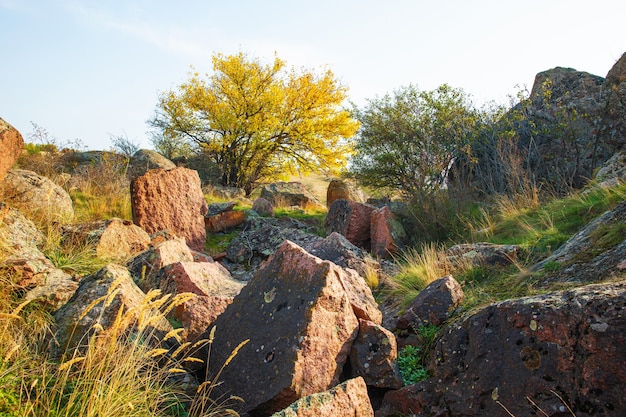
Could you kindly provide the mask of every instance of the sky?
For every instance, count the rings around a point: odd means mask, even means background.
[[[212,73],[211,57],[216,53],[235,54],[242,52],[268,63],[277,55],[289,66],[319,72],[330,69],[349,92],[349,99],[361,108],[374,99],[410,84],[429,91],[445,83],[464,90],[478,107],[490,101],[505,105],[521,88],[531,88],[536,73],[560,66],[604,76],[626,50],[626,0],[513,0],[305,0],[0,0],[0,48],[4,53],[0,69],[0,117],[18,129],[27,141],[33,137],[33,123],[47,131],[50,138],[60,144],[77,144],[91,150],[112,149],[111,138],[121,136],[144,148],[151,148],[148,120],[154,115],[160,93],[176,88],[188,78],[192,67],[200,73]]]

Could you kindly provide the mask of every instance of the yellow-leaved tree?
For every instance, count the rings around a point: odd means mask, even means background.
[[[207,157],[220,168],[222,185],[244,188],[248,194],[257,182],[275,179],[285,173],[318,170],[337,170],[344,167],[352,150],[351,138],[360,125],[342,105],[347,96],[347,89],[339,84],[330,70],[317,74],[307,70],[286,70],[284,61],[275,56],[272,64],[265,64],[241,52],[235,55],[213,55],[213,74],[202,77],[196,72],[176,89],[161,94],[155,116],[149,122],[167,140],[191,142],[198,146]]]

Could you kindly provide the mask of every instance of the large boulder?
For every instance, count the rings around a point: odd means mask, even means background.
[[[345,179],[334,179],[330,181],[327,190],[326,203],[329,208],[335,200],[342,199],[365,203],[367,198],[366,194],[352,181]]]
[[[115,325],[121,325],[118,316],[118,310],[131,315],[132,320],[124,321],[129,329],[119,329],[121,335],[126,331],[141,331],[147,343],[160,344],[164,336],[172,329],[167,320],[156,311],[147,312],[148,307],[140,307],[145,298],[145,294],[135,285],[127,269],[119,265],[109,264],[97,272],[82,279],[77,290],[68,302],[55,312],[54,317],[56,328],[54,342],[51,347],[52,357],[71,357],[75,349],[83,350],[91,337],[99,331],[107,330]],[[150,320],[149,325],[143,329],[137,321],[141,316],[145,321],[150,313],[155,315],[156,320]]]
[[[283,409],[302,397],[326,390],[337,384],[358,329],[358,322],[342,282],[343,270],[330,262],[312,256],[291,242],[285,242],[254,276],[215,322],[215,338],[212,345],[207,378],[213,379],[222,371],[213,392],[217,396],[234,394],[242,398],[241,412],[253,411],[253,415],[266,416]],[[235,347],[245,340],[250,341],[238,351],[231,363],[221,371],[222,367]],[[206,353],[199,352],[199,357],[205,357]]]
[[[272,415],[271,417],[320,417],[324,416],[341,417],[373,417],[374,413],[369,399],[366,385],[362,378],[353,378],[327,391],[310,395],[300,399],[285,409]]]
[[[27,292],[25,297],[26,301],[37,299],[51,306],[56,309],[70,298],[78,286],[75,280],[69,275],[54,266],[50,260],[41,252],[38,246],[44,242],[44,236],[36,227],[33,222],[27,219],[17,210],[0,203],[0,233],[2,244],[0,244],[0,257],[3,261],[2,268],[11,278],[10,285],[19,293]]]
[[[157,169],[170,170],[176,168],[176,165],[171,161],[155,151],[146,149],[140,149],[134,153],[130,159],[127,173],[128,177],[131,181],[145,174],[152,169]]]
[[[275,206],[297,206],[303,208],[326,208],[301,182],[277,182],[262,186],[260,196],[271,202]]]
[[[336,232],[346,237],[350,242],[359,247],[369,250],[370,246],[370,240],[371,214],[377,208],[370,205],[343,199],[338,199],[333,202],[329,209],[324,225],[327,234]]]
[[[151,238],[145,231],[128,220],[124,220],[117,218],[102,220],[82,224],[62,226],[64,242],[88,244],[95,246],[97,256],[114,261],[123,261],[147,249],[151,242]]]
[[[169,229],[176,235],[184,238],[191,249],[203,252],[206,239],[206,233],[203,216],[207,213],[208,207],[200,185],[200,180],[196,171],[183,168],[175,168],[170,170],[158,169],[153,169],[131,182],[131,200],[134,223],[150,234],[163,230]]]
[[[69,195],[64,189],[57,185],[52,181],[31,171],[18,169],[14,169],[7,172],[3,182],[4,194],[4,201],[9,204],[35,217],[47,219],[54,221],[65,221],[74,218],[74,210],[72,201]]]
[[[15,163],[22,152],[24,145],[23,139],[19,131],[18,131],[12,126],[1,118],[0,119],[0,148],[2,151],[0,154],[0,181],[2,180],[7,172]]]
[[[433,373],[432,379],[387,394],[382,408],[377,415],[386,416],[409,413],[418,416],[445,415],[456,416],[503,415],[503,405],[508,411],[508,415],[522,416],[535,414],[539,409],[549,416],[571,415],[565,407],[569,406],[576,417],[605,416],[624,416],[626,409],[626,282],[605,284],[597,284],[566,291],[505,301],[484,308],[464,319],[447,327],[436,345],[430,368]]]

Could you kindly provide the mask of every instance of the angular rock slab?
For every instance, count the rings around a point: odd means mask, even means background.
[[[358,323],[341,280],[343,270],[330,262],[314,257],[292,242],[285,241],[235,298],[215,322],[216,331],[209,362],[208,378],[213,379],[235,347],[244,340],[250,339],[224,370],[214,391],[216,395],[237,395],[244,400],[241,412],[254,411],[254,415],[267,415],[283,409],[301,397],[326,390],[337,383],[358,331]],[[206,353],[200,353],[200,359],[206,359]]]
[[[362,378],[358,377],[347,381],[327,391],[310,395],[297,401],[287,408],[274,414],[270,417],[320,417],[324,416],[341,417],[374,417],[374,413],[368,395],[366,385]]]
[[[397,365],[397,346],[395,335],[391,332],[378,324],[365,320],[359,320],[360,325],[358,337],[353,344],[350,356],[352,375],[363,377],[367,385],[379,388],[397,389],[403,387],[403,380]]]
[[[203,251],[206,240],[206,233],[203,216],[207,213],[208,207],[201,188],[200,179],[197,172],[184,168],[174,168],[169,170],[157,169],[151,169],[145,174],[131,181],[131,198],[133,218],[133,222],[150,234],[169,229],[176,235],[184,238],[190,248],[199,251]]]

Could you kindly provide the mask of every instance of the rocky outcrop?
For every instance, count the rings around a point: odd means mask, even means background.
[[[441,325],[452,316],[456,307],[460,304],[464,297],[463,291],[460,285],[453,277],[449,275],[434,281],[421,291],[409,305],[396,324],[396,328],[401,330],[412,329],[415,331],[421,326],[430,324]]]
[[[2,149],[0,157],[0,181],[1,181],[17,160],[21,154],[24,147],[24,141],[19,131],[18,131],[12,126],[1,118],[0,119],[0,149]]]
[[[327,390],[337,384],[352,343],[358,332],[358,323],[341,279],[344,271],[336,265],[312,256],[291,242],[285,242],[254,276],[215,322],[216,331],[209,362],[208,379],[214,378],[233,350],[240,342],[250,339],[221,374],[219,383],[213,391],[218,395],[236,394],[244,400],[241,412],[254,411],[253,415],[266,416],[283,409],[302,397]]]
[[[288,207],[291,206],[297,206],[303,208],[326,208],[301,182],[277,182],[262,186],[260,197],[264,198],[272,203],[275,207],[280,206]]]
[[[155,151],[146,149],[140,149],[132,155],[130,159],[127,174],[128,177],[131,181],[145,174],[152,169],[157,169],[170,170],[176,168],[176,165],[171,161]]]
[[[54,343],[51,347],[52,357],[71,357],[74,350],[83,348],[89,341],[90,336],[100,331],[104,331],[117,323],[119,309],[135,318],[126,322],[129,331],[137,330],[142,331],[147,343],[161,344],[162,339],[172,328],[164,317],[159,317],[159,313],[155,311],[150,312],[158,318],[150,321],[150,326],[142,329],[142,323],[136,323],[141,315],[145,321],[148,307],[140,308],[141,304],[146,296],[135,284],[127,269],[118,265],[110,264],[97,272],[81,280],[79,287],[69,301],[54,313],[56,328]],[[120,328],[120,334],[125,333]]]
[[[329,184],[327,190],[326,204],[329,208],[335,200],[342,199],[364,203],[366,202],[367,197],[364,191],[359,188],[354,182],[346,179],[332,179]]]
[[[133,256],[147,249],[151,242],[151,238],[145,231],[128,220],[124,220],[116,218],[75,225],[65,225],[62,229],[64,242],[76,243],[87,245],[93,245],[96,250],[96,256],[113,261],[124,261]]]
[[[150,234],[163,230],[169,229],[176,235],[184,238],[190,248],[199,251],[203,251],[206,240],[206,233],[204,221],[204,215],[208,212],[207,204],[201,189],[200,182],[197,172],[184,168],[175,168],[170,170],[156,169],[149,170],[146,174],[135,179],[131,183],[131,198],[133,218],[133,222]]]
[[[351,371],[353,376],[359,376],[363,377],[367,386],[382,388],[397,389],[403,387],[403,380],[396,363],[397,359],[397,347],[395,335],[391,332],[380,325],[369,321],[360,319],[359,322],[359,331],[357,339],[354,341],[350,355]]]
[[[495,128],[517,133],[519,140],[510,143],[504,142],[496,143],[487,139],[474,142],[473,156],[478,163],[457,167],[461,177],[469,173],[469,166],[473,171],[469,182],[480,191],[489,193],[516,192],[511,183],[518,183],[513,177],[516,169],[523,169],[536,180],[537,184],[547,183],[551,189],[561,193],[584,186],[599,167],[626,145],[626,85],[624,71],[626,59],[625,53],[608,73],[606,78],[569,68],[557,67],[537,74],[529,98],[516,105]],[[516,167],[511,165],[511,154],[521,164]]]
[[[44,218],[53,221],[62,221],[71,220],[74,216],[74,210],[72,201],[68,193],[62,188],[50,180],[35,173],[27,170],[16,169],[14,170],[9,170],[5,176],[3,185],[4,191],[4,201],[30,215],[40,218]]]
[[[297,401],[287,408],[270,416],[273,417],[320,417],[324,416],[341,417],[373,417],[374,415],[370,401],[367,392],[367,388],[362,378],[354,378],[343,383],[327,391],[310,395]]]
[[[606,212],[589,223],[547,258],[532,267],[531,271],[538,271],[543,270],[544,274],[541,278],[541,284],[545,285],[554,282],[566,282],[589,283],[597,282],[611,277],[618,272],[618,264],[626,258],[626,240],[624,234],[626,219],[626,201],[622,201],[612,210]]]
[[[337,199],[330,207],[324,225],[327,234],[336,232],[346,237],[350,242],[359,247],[369,250],[370,246],[370,230],[371,222],[370,217],[376,207],[369,205],[343,199]]]
[[[622,416],[626,407],[626,322],[624,315],[626,307],[626,283],[619,283],[594,285],[556,293],[505,301],[486,307],[469,317],[446,328],[436,345],[433,359],[430,365],[433,375],[432,379],[386,394],[382,409],[376,414],[381,417],[399,414],[411,414],[417,416],[448,415],[452,416],[503,415],[504,406],[512,416],[531,415],[541,409],[546,416],[569,415],[565,407],[569,406],[577,417],[598,416]]]

